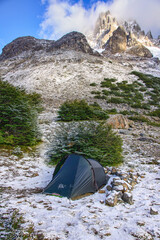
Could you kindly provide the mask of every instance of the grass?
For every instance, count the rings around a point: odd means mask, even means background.
[[[59,116],[58,115],[59,120],[64,121],[73,121],[90,120],[100,120],[107,119],[108,117],[107,113],[101,109],[102,108],[98,105],[88,105],[88,103],[84,100],[76,100],[72,101],[67,101],[62,104],[58,112]]]
[[[0,144],[5,144],[14,146],[17,145],[22,145],[31,146],[36,144],[40,139],[40,135],[37,124],[37,118],[38,114],[42,109],[40,105],[41,101],[40,95],[36,93],[31,94],[27,94],[25,91],[15,87],[8,83],[0,80]]]
[[[61,123],[55,134],[55,136],[49,155],[51,159],[51,163],[54,164],[56,163],[65,156],[72,153],[77,153],[83,155],[88,158],[92,158],[97,160],[104,166],[108,165],[112,166],[120,164],[123,160],[122,155],[122,142],[121,138],[112,131],[111,127],[102,123],[92,122],[83,122],[65,123]]]

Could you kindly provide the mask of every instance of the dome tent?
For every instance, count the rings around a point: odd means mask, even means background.
[[[106,184],[106,176],[103,168],[100,163],[95,160],[91,159],[87,159],[84,157],[80,155],[76,154],[70,154],[70,155],[60,161],[57,165],[53,174],[53,177],[51,181],[48,185],[44,190],[44,193],[49,194],[61,196],[73,199],[78,197],[87,193],[94,193],[100,188],[104,185]]]

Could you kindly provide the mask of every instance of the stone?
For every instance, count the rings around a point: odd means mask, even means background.
[[[129,127],[129,121],[126,117],[121,114],[118,114],[114,115],[110,116],[110,117],[106,122],[107,124],[112,126],[112,128],[117,129],[128,129]]]
[[[118,185],[120,186],[115,186],[114,185],[113,190],[118,191],[123,191],[123,185]]]
[[[158,211],[153,207],[151,207],[150,210],[150,214],[153,215],[158,215]]]
[[[112,207],[116,205],[118,201],[118,197],[116,191],[113,191],[110,195],[106,197],[105,202],[105,204]]]
[[[112,189],[113,188],[109,185],[107,185],[106,189],[108,190],[106,191],[111,191]]]
[[[142,57],[151,58],[154,56],[152,54],[146,47],[139,43],[138,45],[137,43],[137,45],[127,49],[126,52],[128,54],[133,55],[138,57]]]
[[[107,50],[112,51],[110,52],[114,54],[117,53],[121,53],[126,51],[127,45],[127,35],[124,29],[122,28],[124,27],[119,26],[113,33],[113,34],[106,43],[106,44],[103,45],[103,47],[107,52]]]
[[[133,204],[133,198],[131,193],[125,192],[124,191],[122,198],[123,201],[129,204]]]
[[[105,193],[105,190],[99,190],[98,192],[101,194]]]

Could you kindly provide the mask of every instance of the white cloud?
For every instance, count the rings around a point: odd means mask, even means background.
[[[160,32],[160,0],[116,0],[103,2],[99,1],[95,3],[88,9],[84,8],[81,1],[76,3],[72,3],[66,0],[42,0],[42,4],[48,2],[43,22],[41,24],[41,31],[40,33],[41,37],[52,39],[57,39],[63,35],[69,32],[74,31],[79,31],[83,33],[88,33],[92,29],[99,14],[99,13],[104,12],[110,9],[114,16],[128,20],[129,18],[136,19],[140,25],[143,30],[147,31],[151,29],[156,37]]]

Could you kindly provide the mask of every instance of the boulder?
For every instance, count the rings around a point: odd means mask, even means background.
[[[110,52],[114,54],[117,53],[121,53],[126,51],[127,45],[127,35],[124,29],[122,28],[124,27],[119,26],[113,33],[113,34],[109,39],[106,44],[103,45],[103,48],[105,48],[105,50],[109,50]]]
[[[141,44],[137,44],[137,45],[127,49],[126,52],[128,54],[133,55],[139,57],[144,57],[149,58],[153,57],[152,53],[145,47]]]
[[[128,129],[129,127],[129,121],[126,117],[121,114],[117,114],[115,115],[109,116],[111,117],[107,120],[107,124],[112,126],[112,128],[117,129]]]
[[[118,201],[118,196],[116,192],[117,191],[113,191],[110,195],[106,197],[105,202],[105,204],[112,207],[116,205]]]
[[[130,204],[133,204],[133,198],[131,193],[125,192],[124,191],[122,198],[123,201]]]
[[[150,214],[153,215],[158,215],[158,211],[153,207],[151,207],[150,210]]]

